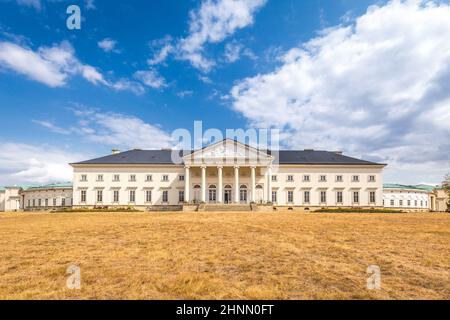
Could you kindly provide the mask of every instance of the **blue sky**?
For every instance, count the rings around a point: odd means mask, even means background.
[[[4,151],[0,158],[0,184],[53,182],[70,178],[69,162],[107,154],[113,148],[160,148],[170,144],[170,133],[177,128],[192,129],[194,120],[202,120],[204,128],[276,128],[282,130],[283,148],[339,149],[352,156],[389,163],[386,180],[392,182],[415,183],[438,183],[449,168],[450,107],[448,90],[450,51],[450,19],[448,2],[339,0],[335,1],[214,0],[208,1],[88,1],[0,0],[0,109],[2,117],[0,138]],[[71,4],[80,5],[82,20],[81,30],[68,30],[66,8]]]

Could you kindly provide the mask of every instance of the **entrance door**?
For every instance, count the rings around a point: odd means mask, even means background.
[[[228,204],[231,203],[232,199],[231,198],[231,190],[225,190],[224,193],[224,204]]]
[[[254,202],[258,203],[262,203],[263,202],[264,192],[263,187],[260,185],[259,184],[256,188],[256,201]]]

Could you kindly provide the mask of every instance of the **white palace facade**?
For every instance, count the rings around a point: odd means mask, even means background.
[[[199,150],[189,151],[155,150],[132,150],[78,163],[71,164],[74,169],[73,192],[73,207],[132,207],[144,210],[160,207],[180,206],[187,207],[197,204],[214,205],[248,205],[253,204],[310,209],[325,207],[383,208],[383,169],[386,165],[348,157],[339,152],[316,151],[312,150],[292,151],[279,151],[275,152],[257,149],[235,141],[227,139]]]

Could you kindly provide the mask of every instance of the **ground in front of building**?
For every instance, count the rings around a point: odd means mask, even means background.
[[[0,299],[252,299],[450,299],[450,257],[448,251],[450,240],[450,214],[302,214],[289,212],[271,213],[228,213],[126,213],[52,214],[40,213],[0,214]],[[371,276],[366,272],[370,265],[380,266],[381,274],[381,290],[367,290],[367,279]],[[70,265],[80,267],[81,289],[67,289],[67,281],[72,275],[66,273]]]

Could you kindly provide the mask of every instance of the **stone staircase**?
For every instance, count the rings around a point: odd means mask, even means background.
[[[243,204],[230,204],[226,205],[220,204],[203,204],[198,207],[198,211],[201,212],[245,212],[252,211],[252,209],[251,205]]]

